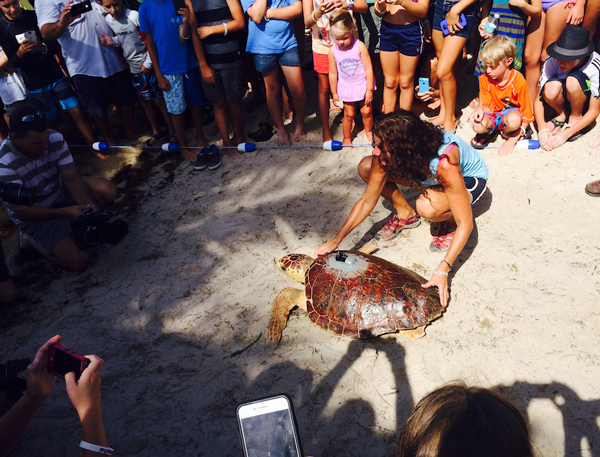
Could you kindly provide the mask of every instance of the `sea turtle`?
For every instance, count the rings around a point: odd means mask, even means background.
[[[337,251],[319,257],[315,260],[303,254],[291,254],[275,261],[278,268],[291,278],[305,284],[305,290],[285,288],[275,298],[269,322],[269,338],[271,342],[279,342],[290,311],[297,306],[307,311],[310,319],[317,325],[335,333],[353,338],[367,338],[389,333],[399,332],[413,338],[425,336],[425,325],[441,316],[444,310],[440,302],[437,289],[420,287],[427,281],[416,273],[374,256],[354,251]]]

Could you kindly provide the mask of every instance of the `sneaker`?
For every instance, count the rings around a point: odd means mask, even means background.
[[[448,250],[453,239],[456,229],[456,224],[448,222],[442,222],[437,224],[435,228],[432,227],[432,231],[434,236],[430,244],[430,250],[434,252],[444,252]]]
[[[375,236],[375,239],[379,241],[389,241],[393,239],[400,234],[401,231],[405,229],[410,229],[419,226],[421,222],[419,214],[415,214],[406,219],[402,219],[395,215],[392,218],[383,228],[379,230]]]
[[[204,147],[198,155],[197,154],[196,160],[194,164],[194,169],[197,170],[203,170],[207,168],[208,166],[208,148]]]
[[[221,153],[216,145],[212,145],[208,148],[207,159],[208,170],[214,170],[220,167],[222,163],[221,157]]]

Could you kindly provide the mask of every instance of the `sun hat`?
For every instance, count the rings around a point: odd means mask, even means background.
[[[550,44],[547,48],[547,54],[559,60],[568,61],[575,60],[589,56],[596,48],[589,38],[589,31],[579,26],[571,24],[567,24],[556,42]]]

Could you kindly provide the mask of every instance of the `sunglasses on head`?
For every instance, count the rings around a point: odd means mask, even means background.
[[[29,123],[33,122],[36,118],[43,120],[44,119],[46,119],[41,111],[36,111],[36,112],[32,114],[28,114],[22,117],[21,121],[25,123]]]

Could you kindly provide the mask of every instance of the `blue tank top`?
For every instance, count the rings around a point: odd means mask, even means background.
[[[430,169],[435,176],[439,165],[440,158],[449,145],[453,143],[457,145],[460,153],[459,165],[463,177],[472,177],[488,180],[488,168],[480,153],[462,139],[451,133],[444,131],[444,141],[438,152],[438,157],[432,159],[429,165]],[[439,185],[436,179],[429,178],[425,181],[421,181],[422,184],[428,187]]]

